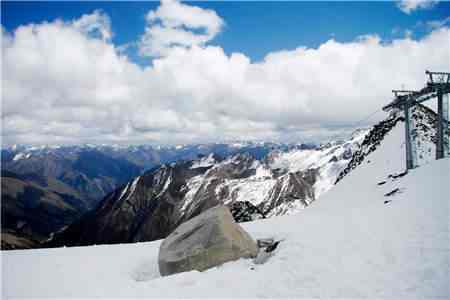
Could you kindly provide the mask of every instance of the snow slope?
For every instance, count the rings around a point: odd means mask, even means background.
[[[344,142],[333,142],[324,147],[318,149],[302,150],[294,150],[286,152],[279,152],[279,156],[274,156],[270,165],[271,169],[285,169],[292,173],[301,171],[303,172],[309,169],[316,169],[318,172],[318,177],[314,185],[315,199],[317,199],[331,189],[335,183],[336,179],[348,164],[353,153],[359,149],[365,137],[370,131],[370,129],[357,129],[352,135],[348,141]]]
[[[203,297],[207,298],[228,297],[283,297],[334,298],[449,299],[449,257],[450,253],[448,187],[450,180],[450,159],[436,161],[411,171],[406,176],[394,178],[388,176],[401,173],[404,169],[403,148],[403,122],[390,132],[377,150],[369,154],[366,161],[348,175],[328,193],[301,214],[277,217],[241,224],[256,238],[272,237],[283,240],[273,255],[265,264],[257,265],[250,260],[242,260],[228,263],[201,273],[194,271],[163,278],[158,275],[157,258],[160,241],[146,243],[2,252],[3,264],[2,269],[3,297],[156,297]],[[389,197],[383,195],[398,188],[399,192]]]

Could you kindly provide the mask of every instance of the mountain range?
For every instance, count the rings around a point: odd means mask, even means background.
[[[319,146],[300,144],[255,143],[190,145],[171,147],[131,146],[126,147],[106,146],[23,147],[17,146],[2,150],[2,218],[2,248],[25,248],[41,246],[83,245],[149,241],[163,238],[181,223],[218,204],[224,204],[229,206],[236,221],[241,222],[281,215],[296,213],[310,205],[343,179],[349,173],[363,163],[371,163],[366,158],[370,153],[376,151],[384,137],[400,122],[404,121],[402,113],[394,110],[388,117],[370,128],[358,129],[345,141],[335,141]],[[416,166],[434,159],[436,116],[432,110],[420,105],[415,107],[411,114]]]

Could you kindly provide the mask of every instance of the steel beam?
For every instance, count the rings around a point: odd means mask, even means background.
[[[409,170],[414,168],[412,153],[412,149],[410,129],[410,115],[409,117],[410,101],[406,101],[403,107],[404,108],[405,126],[405,141],[406,161],[406,168]]]
[[[446,157],[450,156],[450,136],[449,109],[449,94],[447,94],[443,93],[443,127],[444,131],[443,135],[444,141],[444,157]]]
[[[444,120],[443,93],[442,89],[439,88],[437,91],[438,105],[438,109],[436,139],[436,159],[439,159],[444,158]]]
[[[435,91],[440,89],[444,95],[445,94],[450,93],[450,84],[430,84],[429,86],[419,91],[408,91],[411,92],[409,95],[400,95],[396,96],[394,100],[390,103],[384,106],[382,110],[387,111],[393,108],[402,108],[405,102],[411,99],[417,103],[421,103],[432,98],[438,97]],[[407,91],[397,90],[393,90],[393,92],[409,92]]]

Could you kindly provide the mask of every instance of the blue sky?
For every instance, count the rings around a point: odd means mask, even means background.
[[[176,0],[156,2],[2,2],[2,139],[4,144],[76,144],[80,143],[169,144],[246,140],[297,142],[318,142],[347,137],[356,128],[368,126],[385,117],[381,107],[392,100],[392,88],[421,89],[426,81],[424,70],[450,70],[450,2],[423,0],[402,0],[398,2],[180,2]]]
[[[423,24],[432,20],[442,20],[450,15],[450,2],[438,2],[433,9],[416,10],[407,15],[398,8],[397,2],[389,1],[352,2],[322,1],[298,2],[238,2],[195,1],[186,3],[213,10],[226,21],[225,29],[210,43],[220,45],[226,53],[241,52],[248,56],[254,61],[261,61],[267,53],[282,49],[294,49],[300,46],[317,47],[331,38],[341,42],[351,41],[361,35],[376,34],[386,41],[405,35],[405,30],[412,30],[414,38],[421,38],[427,31]],[[71,2],[14,2],[2,1],[2,24],[9,32],[21,25],[46,21],[50,22],[56,19],[71,20],[100,8],[111,17],[113,36],[112,42],[117,46],[135,41],[144,32],[146,12],[153,10],[160,4],[156,2],[97,2],[93,1]],[[146,64],[149,59],[141,58],[133,49],[128,53],[133,60],[141,64]]]

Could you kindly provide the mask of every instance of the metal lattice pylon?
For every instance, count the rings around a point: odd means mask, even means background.
[[[387,111],[393,108],[403,110],[405,118],[405,147],[406,165],[407,169],[413,169],[417,164],[415,145],[411,141],[412,132],[410,127],[410,109],[414,106],[430,99],[437,98],[438,106],[437,117],[438,115],[436,135],[436,159],[440,159],[450,155],[449,126],[449,110],[448,95],[450,92],[450,73],[444,72],[433,72],[425,71],[429,78],[426,86],[419,91],[393,90],[394,96],[394,100],[382,109]]]
[[[448,157],[449,155],[450,157],[450,136],[449,138],[450,132],[450,126],[449,119],[450,121],[449,108],[449,98],[450,98],[449,94],[445,94],[447,95],[443,95],[443,122],[444,134],[443,139],[444,137],[444,144],[443,142],[444,148],[444,156]]]

